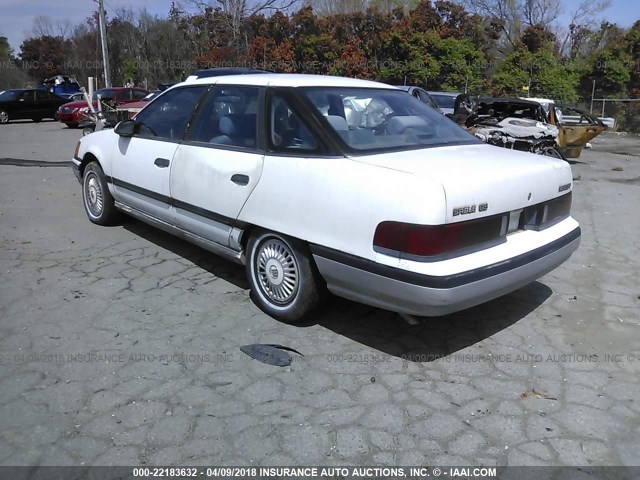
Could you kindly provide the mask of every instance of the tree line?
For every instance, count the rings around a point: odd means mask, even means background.
[[[608,1],[584,1],[570,16],[570,25],[560,25],[561,0],[465,0],[453,1],[377,0],[267,0],[186,0],[186,4],[172,3],[165,17],[151,14],[147,11],[124,8],[108,13],[107,32],[112,82],[115,86],[129,82],[152,89],[158,84],[180,81],[197,68],[233,66],[258,67],[280,72],[328,74],[379,80],[387,83],[419,85],[429,90],[463,91],[504,96],[542,96],[588,108],[593,93],[596,98],[640,98],[640,20],[627,29],[605,21],[596,24],[593,19],[607,7]],[[33,35],[21,44],[19,53],[11,50],[5,37],[0,37],[0,89],[39,83],[45,78],[60,73],[76,76],[82,84],[90,75],[102,81],[102,59],[97,12],[80,24],[55,23],[46,17],[35,18]],[[640,132],[640,101],[621,104],[608,103],[606,114],[616,116],[621,128]]]

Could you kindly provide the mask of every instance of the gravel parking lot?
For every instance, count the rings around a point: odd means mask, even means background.
[[[574,216],[582,223],[582,246],[567,263],[540,280],[512,294],[467,311],[410,326],[394,314],[334,298],[305,326],[288,326],[265,315],[250,301],[243,268],[134,220],[109,229],[89,223],[82,208],[80,186],[64,162],[69,160],[80,131],[67,129],[57,122],[15,122],[0,127],[0,465],[551,465],[640,465],[640,240],[640,137],[604,133],[574,165]],[[276,342],[304,353],[286,368],[264,365],[239,352],[240,345]]]

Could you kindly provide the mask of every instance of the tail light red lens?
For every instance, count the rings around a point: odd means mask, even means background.
[[[506,235],[508,215],[498,215],[480,219],[441,225],[420,225],[389,221],[380,223],[377,228],[373,240],[374,248],[385,249],[414,256],[427,257],[435,257],[447,255],[453,252],[463,252],[476,246],[499,240]]]

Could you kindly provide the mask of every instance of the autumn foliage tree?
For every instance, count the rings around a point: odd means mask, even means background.
[[[528,86],[532,95],[549,97],[568,102],[579,102],[590,97],[594,79],[597,97],[640,96],[640,21],[627,30],[609,22],[596,22],[593,18],[608,1],[584,2],[570,16],[570,25],[559,29],[559,0],[185,0],[172,4],[166,16],[152,15],[145,11],[126,8],[106,13],[112,78],[114,85],[130,80],[152,89],[159,83],[180,81],[194,69],[221,66],[254,66],[280,72],[328,74],[370,79],[396,84],[414,84],[428,89],[501,95],[525,95]],[[81,25],[61,31],[46,27],[41,18],[33,36],[22,43],[18,59],[26,66],[19,70],[36,82],[55,73],[76,74],[82,83],[89,76],[102,77],[100,42],[96,16],[92,15]],[[631,118],[638,113],[629,104],[615,112],[626,125],[635,125]]]

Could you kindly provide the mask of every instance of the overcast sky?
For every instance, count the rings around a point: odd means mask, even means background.
[[[34,18],[39,15],[48,16],[55,22],[59,20],[68,19],[73,25],[82,22],[96,10],[96,3],[92,0],[0,0],[0,36],[6,36],[15,53],[19,53],[19,48],[22,41],[32,35]],[[605,19],[625,27],[630,27],[635,21],[640,19],[640,0],[612,0],[612,5],[604,14]],[[108,15],[116,9],[125,6],[132,6],[137,9],[144,7],[151,13],[166,17],[171,4],[171,0],[105,0],[105,7]],[[563,18],[565,25],[568,21],[568,12],[575,8],[582,0],[562,0],[563,8],[565,12]]]

